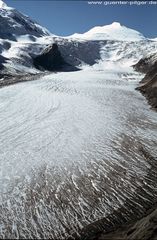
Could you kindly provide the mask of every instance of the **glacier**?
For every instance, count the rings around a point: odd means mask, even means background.
[[[80,67],[81,71],[75,72],[50,73],[34,81],[24,82],[0,88],[0,239],[36,238],[43,239],[64,239],[79,235],[82,228],[98,220],[109,219],[110,226],[116,227],[116,217],[119,224],[141,216],[155,202],[157,195],[156,183],[157,179],[156,161],[157,151],[156,112],[152,111],[143,96],[135,90],[144,75],[136,72],[131,66],[149,53],[155,53],[157,49],[157,43],[155,39],[148,39],[138,32],[123,26],[119,23],[113,23],[107,26],[95,27],[86,33],[64,37],[56,36],[30,18],[7,6],[0,0],[0,60],[7,73],[14,74],[41,73],[33,65],[32,57],[38,55],[49,45],[57,43],[62,54],[68,62]],[[119,208],[123,217],[118,218]],[[108,229],[108,224],[103,227]]]

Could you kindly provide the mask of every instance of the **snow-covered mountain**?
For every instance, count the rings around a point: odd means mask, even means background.
[[[86,32],[82,34],[80,34],[76,33],[68,37],[71,38],[77,39],[96,40],[108,40],[127,41],[140,41],[145,40],[145,37],[140,33],[139,32],[121,25],[121,24],[117,22],[113,22],[112,24],[104,26],[97,26]]]
[[[7,4],[6,4],[1,0],[0,1],[0,8],[8,8]]]
[[[57,43],[63,57],[64,57],[65,61],[75,66],[84,67],[89,66],[93,66],[97,71],[106,68],[115,68],[115,63],[118,68],[132,65],[138,62],[143,57],[150,53],[153,53],[157,51],[157,41],[151,40],[146,38],[140,33],[134,30],[128,28],[116,22],[106,26],[99,27],[95,27],[83,34],[76,34],[66,37],[61,37],[54,35],[34,21],[32,21],[29,17],[19,13],[16,9],[8,7],[2,0],[0,0],[0,69],[13,74],[27,72],[35,73],[39,71],[35,67],[33,63],[33,58],[37,56],[48,46]]]
[[[13,8],[8,7],[4,2],[0,0],[0,37],[4,39],[7,39],[16,40],[16,37],[27,34],[38,37],[43,36],[51,35],[49,31],[46,28],[42,27],[36,22],[32,20],[27,16],[22,14],[15,9]]]

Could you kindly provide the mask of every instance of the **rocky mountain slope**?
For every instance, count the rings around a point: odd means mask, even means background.
[[[141,91],[146,97],[153,108],[157,109],[157,53],[153,54],[151,54],[151,55],[147,57],[142,59],[134,66],[136,70],[141,72],[145,73],[145,75],[141,82],[139,87],[137,89]]]
[[[33,59],[33,63],[36,68],[42,71],[42,70],[55,71],[74,71],[78,70],[77,68],[71,65],[65,61],[61,54],[61,53],[58,48],[58,45],[54,43],[52,46],[50,46],[44,50],[41,54]]]

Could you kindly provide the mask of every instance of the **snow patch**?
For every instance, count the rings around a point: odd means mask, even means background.
[[[0,1],[0,9],[4,9],[11,10],[14,8],[8,6],[6,3],[1,0]]]

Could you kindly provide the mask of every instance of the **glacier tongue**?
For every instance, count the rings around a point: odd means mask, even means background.
[[[1,226],[0,239],[31,239],[35,237],[41,239],[67,239],[73,233],[78,233],[82,227],[106,216],[117,208],[122,209],[123,204],[127,203],[123,211],[123,219],[128,219],[133,210],[137,211],[137,217],[143,210],[144,203],[152,205],[157,196],[156,182],[157,178],[157,172],[155,168],[155,157],[157,153],[156,146],[157,142],[156,123],[156,113],[151,112],[143,96],[133,88],[137,85],[128,79],[132,77],[136,80],[138,76],[127,72],[106,71],[95,71],[90,69],[71,73],[62,73],[52,74],[36,81],[19,84],[0,89],[0,190],[1,194],[0,203]],[[141,152],[153,155],[151,159],[147,159]],[[115,220],[111,219],[110,226],[114,226]]]

